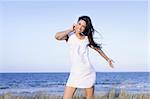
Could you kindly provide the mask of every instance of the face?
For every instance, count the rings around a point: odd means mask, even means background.
[[[78,22],[75,26],[75,32],[77,33],[81,33],[85,30],[86,26],[86,22],[83,20],[82,20],[78,21]]]

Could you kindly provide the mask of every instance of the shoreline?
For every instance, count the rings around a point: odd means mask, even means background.
[[[1,89],[0,91],[0,95],[7,93],[9,93],[18,95],[25,94],[30,94],[28,95],[32,94],[30,95],[35,94],[39,92],[42,92],[47,94],[51,94],[60,95],[64,93],[64,89],[57,91],[59,90],[56,91],[55,89],[51,90],[45,89],[46,88],[40,89],[42,88],[38,89],[9,89],[5,90]],[[137,94],[141,94],[150,93],[150,90],[144,90],[136,91],[138,90],[134,91],[131,91],[127,89],[121,89],[115,88],[111,88],[107,90],[96,90],[95,88],[95,94],[102,93],[107,93],[112,91],[113,90],[116,92],[114,93],[119,93],[123,91],[127,93]],[[84,89],[80,88],[77,88],[77,93],[79,91],[80,92],[84,92]]]

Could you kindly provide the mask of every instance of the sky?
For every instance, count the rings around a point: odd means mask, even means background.
[[[94,67],[97,72],[143,72],[150,71],[149,66],[150,60],[148,60],[148,55],[150,55],[148,52],[148,36],[148,0],[127,0],[122,1],[116,0],[87,0],[72,0],[74,1],[64,0],[60,1],[60,0],[55,1],[45,0],[31,0],[26,1],[12,0],[1,0],[0,3],[0,72],[69,72],[71,67],[70,60],[68,45],[65,41],[59,41],[55,39],[55,33],[69,28],[75,23],[76,23],[79,16],[86,15],[90,16],[94,27],[99,33],[95,33],[94,38],[95,41],[102,44],[102,49],[106,54],[109,57],[115,61],[114,65],[115,67],[114,69],[110,68],[108,64],[95,50],[89,49],[90,60]]]

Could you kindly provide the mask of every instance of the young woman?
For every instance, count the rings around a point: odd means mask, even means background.
[[[76,89],[79,88],[83,88],[85,89],[86,99],[93,99],[94,97],[94,86],[96,79],[96,74],[94,69],[89,60],[88,53],[88,47],[89,47],[97,51],[109,64],[113,69],[113,63],[112,65],[113,60],[112,60],[106,56],[104,52],[102,51],[100,46],[94,42],[93,37],[94,30],[90,17],[86,16],[82,16],[80,17],[79,18],[77,24],[75,24],[70,28],[64,31],[63,31],[56,33],[55,38],[58,40],[66,40],[69,46],[70,50],[71,61],[72,65],[70,75],[68,79],[64,93],[63,99],[72,99],[73,96]]]

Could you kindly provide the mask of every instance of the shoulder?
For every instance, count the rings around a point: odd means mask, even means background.
[[[74,33],[75,32],[70,32],[69,34],[68,32],[68,37],[72,36]]]
[[[72,40],[75,33],[74,32],[70,32],[69,34],[68,32],[67,38],[66,42],[67,40],[67,42],[71,40],[71,38]]]

